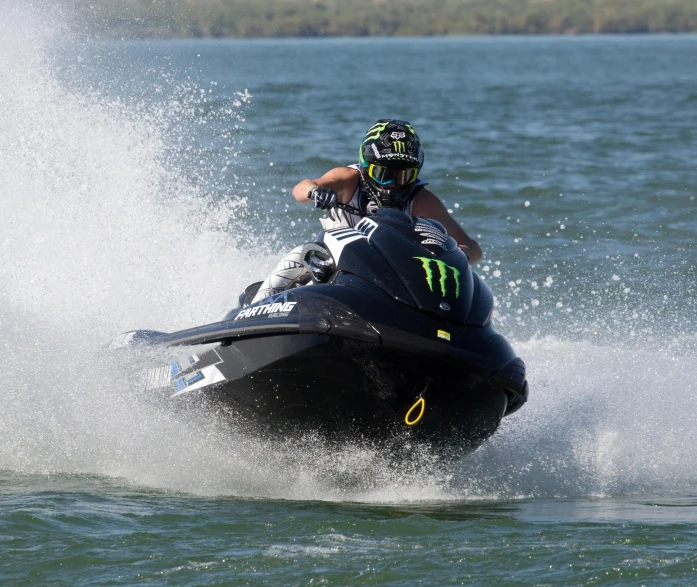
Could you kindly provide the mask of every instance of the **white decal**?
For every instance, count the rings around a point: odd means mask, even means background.
[[[424,236],[430,238],[435,238],[443,241],[444,243],[446,235],[443,233],[435,230],[417,230],[420,236]]]
[[[348,244],[361,239],[367,239],[364,235],[352,228],[339,228],[341,229],[331,230],[324,233],[324,242],[338,265],[338,262],[344,247]]]
[[[446,239],[447,241],[447,235],[441,231],[435,226],[433,224],[417,222],[415,230],[424,240],[421,241],[421,245],[426,245],[430,244],[437,245],[447,251]]]
[[[444,249],[445,250],[447,250],[447,246],[445,246],[443,242],[438,240],[432,239],[428,239],[421,241],[421,245],[426,245],[431,244],[436,245]]]
[[[278,302],[245,308],[238,313],[234,320],[235,321],[245,318],[249,318],[258,316],[267,315],[272,318],[284,317],[288,315],[298,302]]]
[[[370,242],[370,237],[374,231],[380,226],[373,220],[368,218],[363,218],[356,227],[357,231],[365,235]]]
[[[402,132],[392,132],[390,136],[393,139],[401,139],[406,137],[406,133]]]
[[[387,160],[394,159],[407,160],[414,161],[414,157],[411,155],[403,153],[389,153],[384,155],[383,155],[379,158],[382,159],[389,159]]]
[[[415,231],[420,232],[434,232],[442,235],[446,234],[440,229],[433,224],[427,223],[429,224],[417,222],[415,227]]]

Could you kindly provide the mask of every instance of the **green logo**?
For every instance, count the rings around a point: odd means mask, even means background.
[[[380,123],[378,122],[370,128],[367,132],[363,142],[364,143],[369,140],[379,139],[380,135],[390,122],[386,122]]]
[[[398,153],[405,153],[405,143],[402,141],[393,141],[392,145],[395,152]]]
[[[447,264],[443,261],[426,257],[413,257],[416,259],[420,260],[426,273],[426,277],[429,288],[432,292],[434,291],[433,284],[433,264],[438,268],[440,289],[444,298],[447,292],[447,281],[448,269],[451,270],[455,283],[455,290],[456,298],[459,298],[460,292],[460,271],[456,268]]]

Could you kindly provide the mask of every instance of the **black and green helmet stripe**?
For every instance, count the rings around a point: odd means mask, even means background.
[[[362,147],[368,140],[374,140],[378,139],[385,128],[389,125],[391,121],[387,120],[388,121],[379,121],[372,126],[367,132],[362,144]]]

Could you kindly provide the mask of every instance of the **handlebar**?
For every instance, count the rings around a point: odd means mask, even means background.
[[[335,207],[343,210],[347,212],[361,217],[363,218],[369,215],[365,212],[349,204],[338,203]]]
[[[368,214],[357,208],[348,204],[344,204],[338,201],[333,207],[341,209],[351,214],[356,215],[362,218],[367,216]],[[316,186],[309,191],[308,195],[308,199],[312,200],[316,202],[315,190],[322,189],[324,190],[324,188],[319,188]],[[333,194],[334,198],[338,200],[338,195],[334,190],[328,189]]]

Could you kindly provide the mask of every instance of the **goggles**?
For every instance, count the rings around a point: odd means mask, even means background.
[[[394,169],[375,164],[370,164],[365,166],[368,174],[374,181],[383,186],[390,185],[394,183],[401,186],[405,186],[411,184],[416,181],[419,172],[419,168]]]

